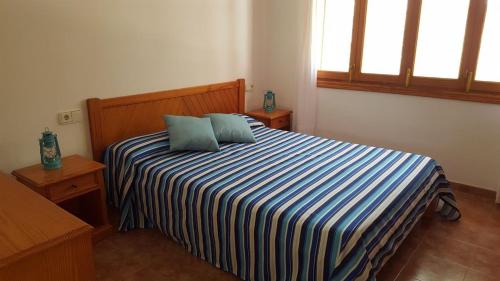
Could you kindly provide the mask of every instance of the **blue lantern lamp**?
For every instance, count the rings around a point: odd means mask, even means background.
[[[274,93],[271,91],[267,91],[264,95],[264,100],[263,107],[264,111],[269,113],[274,111],[276,107],[275,93]]]
[[[44,168],[48,170],[58,169],[62,167],[61,159],[61,155],[60,148],[58,142],[57,135],[52,132],[46,127],[44,132],[42,132],[42,137],[39,141],[40,149],[41,162]]]

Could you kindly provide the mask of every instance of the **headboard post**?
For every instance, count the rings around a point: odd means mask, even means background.
[[[234,81],[187,88],[111,98],[106,99],[92,98],[87,100],[90,133],[93,159],[101,162],[106,147],[118,141],[141,135],[160,131],[166,128],[162,117],[167,114],[200,116],[207,113],[245,113],[245,79],[239,79]]]
[[[239,86],[238,87],[239,90],[238,95],[238,113],[243,114],[245,113],[245,94],[246,90],[245,79],[238,79]]]
[[[101,161],[101,156],[100,151],[104,150],[103,144],[101,143],[102,137],[102,129],[101,110],[100,99],[96,98],[92,98],[87,100],[87,104],[89,121],[90,134],[91,138],[92,152],[93,159],[96,161]]]

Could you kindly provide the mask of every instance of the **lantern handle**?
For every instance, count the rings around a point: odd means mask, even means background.
[[[40,153],[41,163],[45,162],[43,160],[43,140],[41,139],[39,139]]]
[[[57,154],[61,157],[62,157],[59,144],[58,141],[57,135],[55,133],[55,138],[56,148]]]

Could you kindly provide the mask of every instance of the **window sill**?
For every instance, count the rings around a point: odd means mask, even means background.
[[[467,93],[454,90],[438,89],[434,88],[430,89],[423,87],[409,87],[409,88],[393,85],[376,83],[356,82],[350,82],[327,79],[320,79],[317,80],[317,87],[322,88],[326,88],[341,89],[362,91],[387,93],[404,95],[408,95],[426,97],[467,101],[492,104],[500,104],[500,94],[496,94],[481,92],[471,92]]]

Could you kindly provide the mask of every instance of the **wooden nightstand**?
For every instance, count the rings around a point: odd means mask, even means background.
[[[110,233],[112,228],[109,223],[105,199],[104,183],[103,178],[102,171],[105,167],[103,164],[90,160],[78,155],[73,155],[62,159],[63,164],[61,169],[53,170],[44,170],[41,164],[36,165],[16,170],[12,173],[19,181],[94,227],[92,235],[94,242],[100,240]]]
[[[292,111],[288,110],[278,109],[270,113],[266,112],[262,109],[249,112],[245,114],[254,118],[264,123],[266,126],[274,129],[291,130],[291,119]]]

